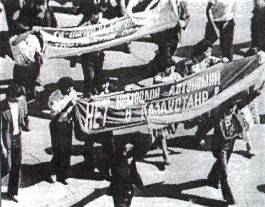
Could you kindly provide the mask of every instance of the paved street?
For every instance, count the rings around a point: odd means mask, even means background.
[[[80,207],[84,206],[95,207],[104,207],[113,206],[112,198],[106,194],[109,184],[97,171],[92,175],[82,169],[83,155],[83,143],[73,138],[73,152],[71,160],[71,166],[69,184],[66,186],[58,182],[51,184],[45,181],[49,161],[52,159],[49,129],[49,121],[47,117],[47,97],[54,88],[54,84],[61,76],[72,76],[78,89],[83,79],[82,71],[79,63],[75,69],[71,69],[68,61],[61,59],[52,59],[45,62],[41,70],[41,77],[43,81],[44,87],[39,89],[44,95],[41,103],[30,104],[31,113],[30,120],[32,131],[23,134],[23,154],[22,179],[18,197],[19,203],[15,203],[6,199],[6,177],[3,181],[1,207]],[[145,190],[136,189],[131,207],[160,207],[227,206],[222,197],[221,190],[202,185],[202,180],[206,178],[215,160],[208,148],[211,138],[207,139],[206,147],[202,149],[196,148],[194,144],[194,133],[196,129],[186,130],[180,124],[177,135],[168,140],[168,148],[170,152],[171,166],[163,166],[162,150],[156,149],[148,152],[144,159],[136,163],[145,186]],[[255,125],[251,134],[256,154],[253,158],[247,157],[245,144],[243,140],[237,140],[229,165],[229,179],[234,196],[238,207],[265,207],[265,126],[264,121],[262,125]],[[146,64],[154,57],[157,46],[151,42],[131,42],[131,54],[125,54],[121,52],[107,51],[104,64],[104,68],[107,75],[121,77],[120,83],[125,84],[130,81],[135,82],[139,81],[147,69]],[[203,37],[206,18],[204,14],[207,0],[193,0],[190,5],[191,23],[184,33],[175,59],[179,60],[186,57],[191,46]],[[250,31],[251,5],[248,0],[240,1],[241,7],[236,18],[235,45],[235,59],[242,58],[242,52],[248,49],[250,38]],[[136,143],[136,147],[143,148],[148,141],[149,137],[146,126],[114,132],[117,140],[126,140]],[[8,58],[0,59],[1,70],[0,75],[1,79],[8,80],[12,78],[12,72],[13,62]],[[57,14],[59,25],[63,26],[70,21],[74,25],[80,18]],[[98,169],[102,160],[100,144],[95,143],[94,152]],[[265,92],[256,100],[259,104],[261,114],[265,114]],[[219,42],[217,42],[215,52],[219,50]]]

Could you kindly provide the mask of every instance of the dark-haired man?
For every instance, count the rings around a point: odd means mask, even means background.
[[[67,185],[66,179],[67,179],[69,167],[70,167],[71,150],[72,144],[73,127],[72,116],[72,112],[73,108],[76,103],[77,97],[76,91],[73,88],[73,79],[69,77],[64,77],[58,80],[57,85],[58,89],[52,93],[49,99],[48,105],[51,110],[51,117],[52,119],[50,123],[51,143],[52,143],[53,157],[51,161],[51,167],[55,172],[57,181],[63,183],[61,184]],[[51,179],[49,181],[53,182]]]
[[[25,131],[29,131],[29,124],[28,117],[27,104],[24,96],[22,96],[23,92],[21,88],[16,84],[11,83],[9,86],[7,91],[6,98],[0,103],[1,115],[0,119],[1,125],[1,154],[1,177],[2,177],[9,173],[8,188],[8,198],[15,202],[18,202],[16,195],[18,195],[18,190],[20,181],[21,167],[22,155],[21,134],[22,130]],[[2,168],[6,168],[4,173]],[[6,166],[3,166],[5,162]]]

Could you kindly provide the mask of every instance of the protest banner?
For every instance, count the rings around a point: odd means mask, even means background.
[[[129,16],[126,16],[109,20],[104,19],[100,24],[83,26],[71,28],[49,28],[35,27],[34,30],[40,31],[44,45],[44,57],[49,58],[59,58],[73,56],[109,48],[117,45],[144,37],[148,35],[162,31],[177,25],[178,17],[173,11],[173,9],[168,0],[163,0],[155,8],[149,11],[134,13]]]
[[[175,83],[167,84],[162,84],[131,91],[124,91],[99,97],[93,100],[89,99],[84,99],[79,101],[75,109],[75,120],[77,128],[87,134],[91,134],[111,130],[119,129],[138,125],[146,124],[146,115],[148,124],[153,128],[162,128],[178,122],[192,121],[206,113],[210,113],[212,110],[222,106],[226,101],[237,100],[242,98],[246,99],[246,93],[243,98],[240,94],[248,91],[247,95],[251,96],[255,91],[261,87],[265,79],[264,65],[259,66],[259,56],[255,56],[246,58],[229,63],[221,63],[207,69],[207,70],[194,74]]]

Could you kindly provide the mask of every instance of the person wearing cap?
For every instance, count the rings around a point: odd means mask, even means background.
[[[110,179],[111,183],[108,190],[108,194],[109,194],[113,197],[114,205],[116,207],[128,207],[132,204],[131,203],[134,193],[134,189],[133,185],[136,185],[138,187],[143,188],[143,183],[141,178],[137,170],[136,165],[134,158],[134,147],[131,143],[127,143],[117,154],[113,156],[112,160],[111,171],[112,176]]]
[[[206,14],[208,21],[206,24],[205,35],[204,39],[197,43],[193,48],[192,57],[195,57],[202,54],[209,47],[203,42],[208,41],[213,44],[220,38],[220,46],[223,59],[225,56],[229,61],[233,61],[233,45],[234,29],[235,25],[234,18],[236,6],[236,0],[208,0],[208,4],[206,10]]]
[[[27,105],[23,91],[20,86],[12,82],[8,87],[6,95],[6,99],[0,102],[0,107],[1,111],[0,116],[1,134],[0,132],[1,144],[1,177],[3,177],[9,173],[8,185],[8,189],[7,193],[9,199],[15,202],[19,202],[16,197],[18,194],[19,185],[21,176],[22,152],[22,146],[21,141],[22,131],[29,131],[29,125]]]
[[[57,87],[59,88],[51,94],[49,98],[48,105],[51,111],[51,116],[50,129],[52,149],[53,153],[53,157],[51,161],[51,169],[55,171],[57,181],[67,185],[66,181],[68,172],[70,165],[71,152],[73,131],[73,121],[72,123],[73,107],[75,106],[77,98],[77,94],[73,87],[73,79],[69,77],[64,77],[58,80]],[[51,178],[50,177],[50,181],[53,182]]]

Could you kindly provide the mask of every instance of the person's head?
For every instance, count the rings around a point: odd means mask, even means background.
[[[73,88],[74,82],[72,78],[70,77],[62,77],[64,78],[60,78],[57,83],[57,86],[59,90],[60,90],[63,95],[69,95]]]
[[[42,19],[44,19],[46,10],[47,8],[47,1],[43,0],[34,0],[33,2],[32,9],[34,12],[37,18]]]
[[[6,99],[11,102],[16,102],[18,97],[20,97],[21,96],[23,92],[21,88],[18,84],[14,83],[11,83],[8,88],[7,91],[6,95]]]

